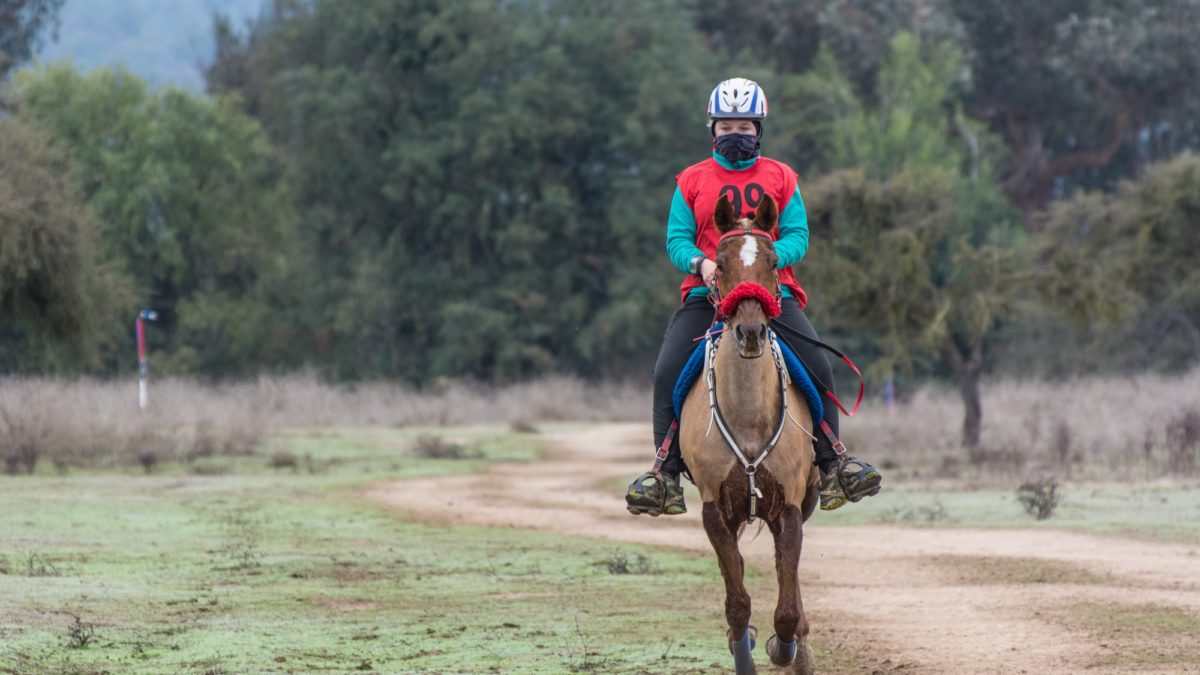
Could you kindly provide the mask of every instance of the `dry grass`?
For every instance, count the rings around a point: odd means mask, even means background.
[[[957,391],[947,386],[921,386],[892,412],[875,402],[868,402],[857,417],[843,421],[842,430],[851,448],[904,476],[960,478],[985,481],[1006,481],[1046,475],[1080,479],[1145,480],[1165,475],[1194,476],[1200,466],[1200,368],[1182,376],[1090,377],[1051,383],[1009,380],[986,381],[983,388],[983,430],[979,466],[968,466],[968,456],[960,444],[963,409]]]
[[[425,389],[382,383],[330,385],[311,377],[263,378],[246,386],[265,403],[272,427],[351,426],[454,426],[484,423],[522,426],[555,421],[638,421],[650,419],[650,378],[644,384],[618,383],[589,383],[572,377],[552,377],[506,387],[495,387],[465,382],[442,382]]]
[[[205,457],[254,452],[268,432],[291,428],[342,426],[422,427],[493,423],[527,430],[554,421],[649,421],[650,382],[593,384],[562,376],[503,388],[449,381],[424,389],[388,383],[332,385],[307,375],[214,385],[178,380],[152,382],[150,411],[138,411],[134,381],[0,379],[0,460],[11,473],[25,472],[41,461],[63,470],[74,465],[128,465],[153,471],[160,461],[178,460],[199,467]],[[972,466],[959,443],[963,406],[950,386],[924,386],[912,392],[894,412],[871,400],[856,418],[843,421],[843,434],[851,448],[874,461],[894,478],[943,478],[996,483],[1042,476],[1139,480],[1163,475],[1188,476],[1200,471],[1200,369],[1180,377],[1086,378],[1062,382],[989,381],[985,383],[982,461]]]
[[[160,382],[154,389],[154,406],[145,412],[137,408],[136,384],[95,380],[7,379],[0,381],[0,452],[10,473],[30,472],[39,461],[48,461],[61,471],[71,466],[140,465],[149,472],[162,459],[178,459],[186,462],[217,454],[251,453],[266,434],[267,420],[260,403],[243,388],[214,388],[178,381]]]
[[[138,410],[135,381],[0,378],[0,467],[9,474],[32,473],[40,463],[65,472],[70,466],[140,466],[149,474],[164,460],[182,461],[198,472],[211,471],[214,464],[202,460],[215,456],[254,453],[269,431],[300,427],[357,426],[451,426],[488,423],[533,428],[534,423],[569,420],[580,421],[648,419],[650,388],[619,384],[590,385],[573,378],[552,378],[502,389],[464,383],[445,383],[427,390],[391,384],[330,385],[311,377],[296,376],[217,385],[178,380],[152,382],[149,410]]]

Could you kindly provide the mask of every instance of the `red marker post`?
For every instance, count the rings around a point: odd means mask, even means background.
[[[139,404],[141,409],[146,409],[148,404],[148,382],[149,368],[145,340],[145,333],[144,320],[156,321],[158,317],[156,312],[149,310],[142,310],[136,320],[136,331],[139,368]]]

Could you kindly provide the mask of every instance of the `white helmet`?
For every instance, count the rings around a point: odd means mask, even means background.
[[[743,78],[732,78],[719,83],[711,93],[708,104],[708,117],[710,121],[721,119],[747,119],[760,121],[766,117],[768,112],[768,103],[764,92],[756,82]]]

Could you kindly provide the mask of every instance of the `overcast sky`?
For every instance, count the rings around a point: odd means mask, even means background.
[[[44,61],[72,60],[86,70],[99,66],[122,65],[158,86],[170,84],[197,91],[204,88],[202,65],[211,61],[213,52],[212,15],[218,11],[233,17],[236,26],[257,14],[264,0],[65,0],[60,15],[61,24],[56,42],[48,36],[38,57]]]

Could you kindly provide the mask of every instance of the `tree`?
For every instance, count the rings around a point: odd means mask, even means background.
[[[36,49],[38,41],[44,30],[56,26],[57,12],[61,8],[63,0],[0,0],[0,80],[4,80],[13,69],[29,59]]]
[[[1043,219],[1044,230],[1038,240],[1041,277],[1038,287],[1048,305],[1060,308],[1080,325],[1103,321],[1106,328],[1092,336],[1121,367],[1142,369],[1154,365],[1175,370],[1200,362],[1200,272],[1195,263],[1200,254],[1200,233],[1194,225],[1200,213],[1200,158],[1190,154],[1150,167],[1136,180],[1122,181],[1115,194],[1081,193],[1054,205]]]
[[[804,186],[814,249],[799,270],[812,289],[814,311],[829,328],[868,332],[879,355],[872,368],[876,374],[911,373],[921,362],[940,360],[956,377],[964,405],[963,444],[974,453],[980,442],[982,411],[979,389],[988,338],[1011,309],[1020,272],[1017,262],[1017,221],[994,182],[991,166],[999,144],[980,127],[965,118],[955,104],[954,74],[959,72],[959,54],[948,44],[921,47],[916,38],[901,32],[891,42],[890,55],[881,67],[872,104],[858,96],[831,56],[823,52],[813,70],[795,82],[791,95],[811,103],[803,115],[812,122],[804,131],[818,150],[818,164],[835,172]]]
[[[1072,185],[1105,187],[1120,177],[1132,175],[1140,163],[1166,158],[1195,145],[1196,114],[1200,107],[1200,90],[1191,85],[1191,76],[1200,66],[1200,46],[1194,38],[1200,15],[1200,0],[1047,0],[984,4],[969,0],[952,0],[948,3],[968,34],[974,85],[967,99],[969,112],[1003,134],[1012,152],[1004,173],[1004,190],[1034,224],[1033,213]]]
[[[394,376],[417,379],[465,375],[502,381],[552,371],[590,372],[650,363],[679,278],[662,254],[663,229],[676,171],[704,156],[709,143],[701,106],[712,83],[704,70],[710,59],[694,33],[680,29],[677,3],[550,1],[440,3],[429,0],[375,0],[360,2],[280,3],[244,37],[223,30],[209,81],[213,91],[236,91],[294,165],[312,265],[307,321],[323,328],[319,358],[339,377]]]
[[[757,2],[738,0],[707,0],[696,3],[696,27],[707,37],[711,48],[726,52],[737,61],[768,65],[774,74],[785,76],[804,73],[813,67],[822,51],[833,58],[859,92],[874,92],[877,73],[888,58],[890,41],[900,32],[907,32],[927,44],[950,43],[963,48],[963,30],[942,0],[879,0],[869,3],[840,0],[768,0]]]
[[[974,454],[979,445],[983,414],[979,388],[985,367],[988,336],[1010,312],[1022,278],[1018,255],[1004,240],[1005,228],[994,229],[981,215],[982,211],[957,177],[943,170],[903,171],[884,181],[870,180],[861,169],[831,173],[807,187],[806,197],[813,240],[825,245],[802,266],[804,283],[812,288],[813,310],[830,329],[867,330],[874,336],[881,356],[871,367],[876,374],[911,373],[922,360],[941,360],[955,376],[964,405],[963,445]]]
[[[295,302],[287,277],[293,258],[291,197],[282,162],[255,121],[240,113],[232,102],[191,95],[175,89],[152,93],[140,79],[126,72],[101,69],[85,76],[65,64],[19,73],[14,86],[16,116],[45,129],[55,144],[67,153],[83,199],[106,225],[99,242],[104,259],[120,267],[133,282],[139,306],[158,310],[162,318],[158,332],[169,358],[161,362],[171,370],[216,374],[251,371],[274,366],[295,364],[299,345],[286,336],[294,324],[285,318],[289,300]],[[128,361],[128,329],[123,323],[115,327],[126,346],[118,357]],[[262,351],[260,339],[271,345],[292,344],[290,349]],[[265,301],[270,292],[277,294],[274,303]]]
[[[962,172],[975,180],[1001,153],[997,142],[977,123],[965,117],[958,102],[964,75],[961,55],[949,42],[923,46],[915,36],[904,31],[893,36],[873,90],[861,95],[830,51],[823,47],[812,68],[804,74],[783,79],[779,95],[785,112],[773,126],[779,126],[777,143],[792,144],[793,153],[812,148],[807,164],[822,171],[863,167],[872,178],[884,178],[905,168],[943,168]]]
[[[46,135],[14,119],[0,119],[0,372],[31,372],[77,368],[94,362],[102,342],[98,325],[126,304],[124,281],[116,272],[99,263],[93,245],[100,232],[100,224],[82,203],[70,180],[66,157],[52,148]]]

